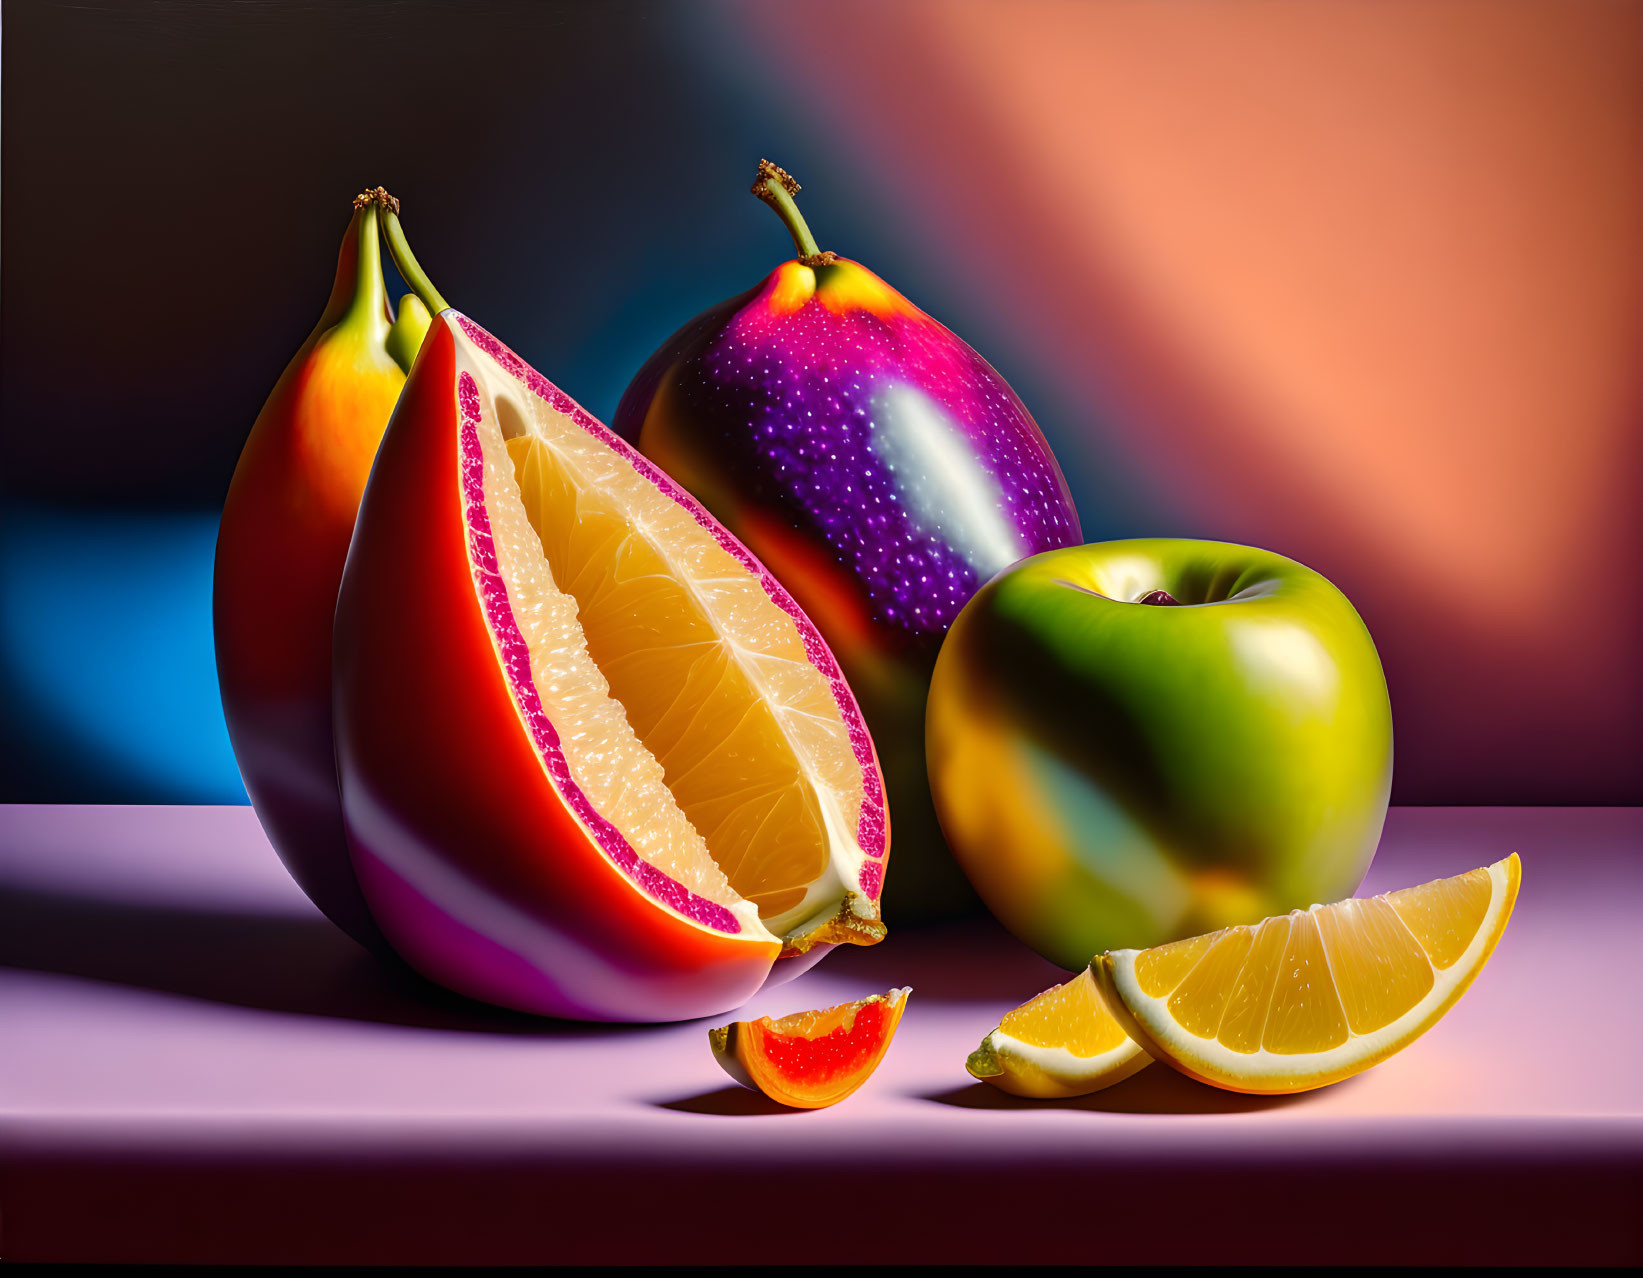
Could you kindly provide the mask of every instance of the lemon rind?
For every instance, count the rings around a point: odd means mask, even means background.
[[[1264,1048],[1252,1053],[1235,1052],[1218,1041],[1189,1032],[1164,1011],[1169,994],[1156,998],[1141,991],[1134,971],[1139,950],[1112,951],[1092,965],[1092,970],[1126,1029],[1157,1057],[1200,1080],[1235,1090],[1273,1092],[1305,1090],[1338,1081],[1378,1064],[1419,1038],[1461,997],[1491,955],[1512,913],[1521,879],[1520,861],[1515,853],[1487,867],[1493,883],[1489,907],[1465,951],[1448,968],[1434,970],[1434,985],[1421,1000],[1396,1020],[1366,1035],[1353,1035],[1344,1043],[1321,1053],[1297,1054],[1271,1053]],[[1315,904],[1309,913],[1326,908]]]
[[[972,1075],[1013,1094],[1038,1098],[1048,1098],[1092,1094],[1124,1080],[1151,1063],[1151,1058],[1133,1038],[1094,1056],[1080,1056],[1063,1047],[1030,1044],[995,1028],[983,1041],[979,1051],[989,1054],[1000,1070],[998,1074]]]

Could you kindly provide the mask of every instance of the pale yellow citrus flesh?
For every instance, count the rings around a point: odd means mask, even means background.
[[[1096,1056],[1124,1043],[1129,1037],[1111,1016],[1087,972],[1081,972],[1067,982],[1048,990],[1007,1014],[998,1028],[1019,1041],[1038,1047],[1062,1047],[1081,1057]]]
[[[1088,1094],[1124,1080],[1151,1061],[1110,1013],[1091,974],[1086,970],[1008,1013],[967,1062],[967,1068],[975,1076],[1013,1094],[1037,1097],[1056,1097]]]
[[[1509,921],[1522,875],[1516,854],[1494,865],[1382,896],[1342,901],[1141,951],[1116,951],[1098,958],[1090,969],[1125,1028],[1150,1054],[1203,1081],[1242,1092],[1293,1092],[1323,1086],[1367,1069],[1411,1043],[1452,1007],[1487,961]]]
[[[797,624],[705,526],[602,439],[515,383],[482,352],[469,347],[462,354],[481,388],[487,510],[510,603],[530,654],[532,679],[577,784],[643,859],[702,896],[731,908],[759,935],[786,936],[836,915],[841,898],[876,921],[876,907],[853,894],[864,777],[830,681],[809,659]],[[830,939],[871,941],[877,924]]]

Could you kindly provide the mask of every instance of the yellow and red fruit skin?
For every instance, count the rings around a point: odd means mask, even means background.
[[[378,445],[406,376],[385,349],[391,321],[381,277],[375,208],[357,209],[341,248],[332,295],[318,325],[287,366],[252,428],[236,468],[222,514],[215,558],[213,602],[217,672],[229,736],[247,792],[275,849],[298,883],[323,912],[358,941],[380,951],[383,943],[360,894],[347,856],[332,751],[331,710],[331,637],[335,602],[357,510]]]
[[[977,588],[1019,558],[1083,540],[1067,485],[1036,423],[1003,379],[969,346],[861,264],[831,255],[826,262],[787,261],[755,288],[692,319],[653,355],[623,395],[612,426],[692,493],[773,571],[819,628],[841,665],[878,744],[898,838],[898,869],[889,907],[907,916],[949,913],[970,895],[944,847],[929,795],[923,756],[925,702],[931,672],[944,631]]]
[[[391,945],[411,966],[442,985],[486,1001],[540,1014],[608,1021],[672,1020],[716,1013],[744,1002],[768,976],[780,947],[707,931],[659,908],[608,860],[548,779],[512,699],[475,588],[462,507],[453,312],[435,318],[381,448],[356,528],[335,616],[335,722],[337,763],[352,859],[366,900]]]

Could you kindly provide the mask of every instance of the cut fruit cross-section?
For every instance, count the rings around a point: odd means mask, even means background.
[[[876,1069],[887,1051],[901,1019],[911,988],[903,988],[827,1009],[801,1012],[782,1017],[735,1022],[709,1030],[709,1041],[716,1061],[738,1082],[793,1108],[822,1108],[836,1103],[856,1091]]]
[[[1039,995],[1007,1014],[966,1061],[967,1070],[975,1077],[1014,1095],[1038,1098],[1068,1097],[1093,1093],[1128,1078],[1152,1062],[1149,1056],[1125,1031],[1108,1010],[1089,970],[1082,971],[1070,980]]]
[[[1097,958],[1090,967],[1116,1017],[1151,1055],[1204,1082],[1232,1090],[1256,1093],[1295,1092],[1323,1086],[1364,1071],[1415,1041],[1456,1003],[1491,955],[1513,913],[1522,871],[1516,854],[1490,866],[1390,894],[1321,906],[1141,951],[1117,950]]]
[[[436,318],[373,472],[345,578],[337,625],[339,763],[353,859],[373,911],[399,953],[440,983],[510,1007],[603,1019],[676,1019],[726,1010],[756,990],[779,955],[789,965],[820,946],[874,943],[889,830],[877,760],[853,698],[821,638],[777,581],[691,498],[478,325],[448,309]]]

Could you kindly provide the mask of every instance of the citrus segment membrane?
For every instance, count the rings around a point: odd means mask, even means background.
[[[701,900],[680,911],[709,927],[789,940],[835,923],[827,940],[872,941],[882,935],[875,903],[886,836],[882,789],[858,711],[823,644],[767,574],[634,454],[482,330],[463,319],[458,358],[465,433],[471,430],[496,567],[474,557],[480,593],[500,587],[506,614],[491,621],[520,711],[537,739],[530,701],[556,736],[567,783],[616,837],[599,843],[652,897]],[[510,653],[505,641],[510,624],[518,632],[521,653]],[[556,766],[537,740],[550,774]]]
[[[1203,956],[1214,942],[1218,934],[1209,934],[1163,945],[1139,953],[1136,963],[1136,978],[1148,996],[1157,997],[1173,991]]]
[[[1515,904],[1522,869],[1515,854],[1486,868],[1374,898],[1351,899],[1142,951],[1115,951],[1098,959],[1091,969],[1128,1030],[1150,1050],[1203,1081],[1247,1091],[1293,1091],[1324,1085],[1367,1068],[1406,1046],[1439,1019],[1460,997],[1492,953]]]
[[[1492,897],[1492,868],[1477,869],[1453,878],[1388,894],[1384,899],[1425,950],[1436,968],[1446,969],[1456,962],[1481,926]]]
[[[1289,941],[1291,927],[1290,918],[1284,916],[1266,920],[1256,928],[1248,958],[1233,983],[1217,1029],[1219,1039],[1233,1050],[1249,1053],[1259,1050],[1281,965],[1281,960]]]
[[[1111,1014],[1090,972],[1085,970],[1061,985],[1044,992],[1007,1014],[965,1063],[971,1074],[1014,1094],[1043,1098],[1088,1094],[1123,1080],[1151,1061]]]

